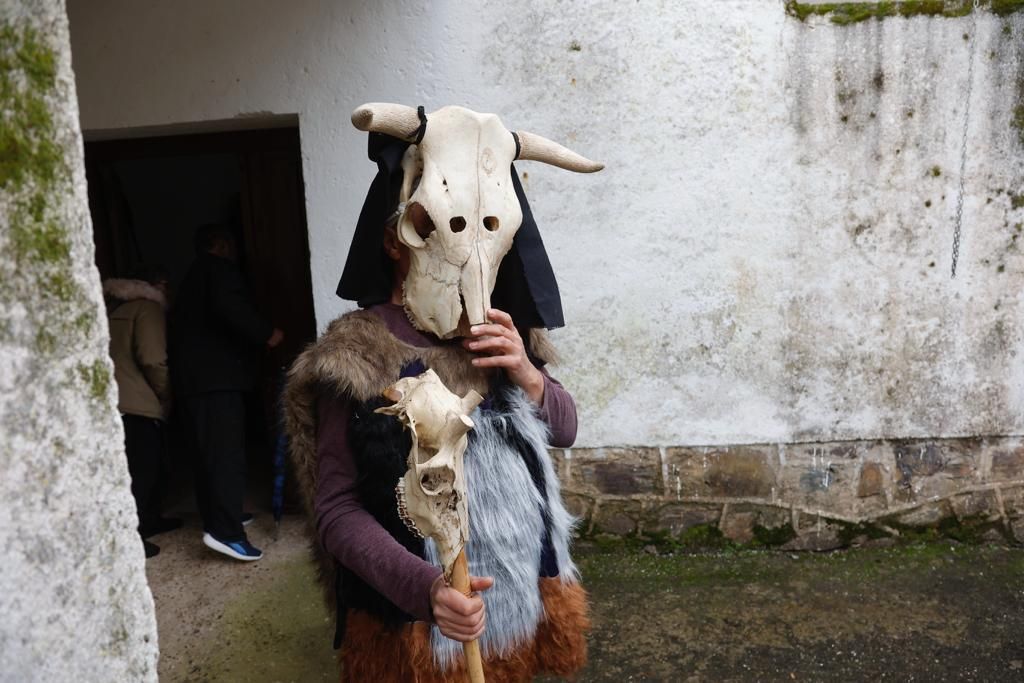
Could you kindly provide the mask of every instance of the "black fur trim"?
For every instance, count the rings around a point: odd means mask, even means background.
[[[394,486],[407,470],[407,459],[411,446],[411,436],[394,416],[378,414],[373,411],[387,403],[384,399],[375,399],[367,402],[354,404],[349,427],[350,446],[360,475],[357,486],[363,506],[404,547],[419,557],[424,557],[424,541],[412,534],[399,516]],[[338,614],[344,614],[347,607],[363,609],[373,614],[386,624],[397,625],[414,620],[354,573],[343,567],[339,567]]]

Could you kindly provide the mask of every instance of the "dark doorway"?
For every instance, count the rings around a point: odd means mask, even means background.
[[[127,276],[140,263],[159,263],[170,271],[173,285],[183,277],[193,257],[192,238],[194,230],[203,223],[226,222],[236,227],[242,266],[255,297],[271,320],[287,334],[277,356],[282,363],[289,363],[315,335],[315,326],[298,128],[281,128],[268,130],[169,136],[85,143],[85,159],[98,267],[102,278]]]
[[[161,266],[170,274],[172,295],[194,259],[193,237],[196,228],[205,223],[228,223],[236,234],[240,264],[254,299],[264,316],[286,334],[282,345],[265,355],[258,393],[252,397],[250,408],[250,485],[255,480],[262,500],[270,469],[278,427],[276,407],[284,370],[316,335],[311,285],[310,264],[298,127],[181,135],[85,142],[85,157],[90,209],[93,219],[97,266],[103,279],[129,277],[140,265]],[[169,431],[172,460],[183,465],[189,461],[177,424],[172,420]],[[173,479],[180,490],[191,478],[184,467],[177,467]]]

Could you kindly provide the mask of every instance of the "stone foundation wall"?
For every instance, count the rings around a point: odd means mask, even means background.
[[[580,533],[591,536],[606,534],[666,540],[689,546],[727,542],[795,549],[825,550],[885,538],[929,536],[1007,542],[1024,541],[1024,436],[935,440],[891,440],[715,447],[566,449],[553,451],[569,509],[581,518]]]

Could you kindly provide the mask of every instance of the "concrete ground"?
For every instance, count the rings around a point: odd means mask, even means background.
[[[654,549],[602,548],[581,544],[577,556],[594,605],[590,663],[581,681],[1024,681],[1024,549],[946,544],[863,548],[824,554],[765,551],[724,551],[690,554],[653,554]],[[221,558],[201,545],[196,517],[187,513],[187,528],[154,538],[163,552],[148,562],[148,572],[157,607],[161,653],[160,672],[162,681],[331,681],[337,677],[331,642],[333,627],[323,607],[306,554],[300,518],[287,515],[275,541],[269,513],[262,513],[249,529],[250,539],[267,553],[262,561],[248,565]]]
[[[250,563],[237,562],[213,552],[202,544],[198,516],[185,512],[186,528],[151,538],[161,548],[160,554],[147,560],[147,573],[156,604],[160,650],[159,675],[162,682],[238,681],[254,683],[280,681],[332,681],[338,679],[331,643],[334,628],[322,603],[309,561],[302,520],[296,515],[284,517],[277,540],[270,512],[259,513],[247,530],[251,542],[264,551],[264,559]]]

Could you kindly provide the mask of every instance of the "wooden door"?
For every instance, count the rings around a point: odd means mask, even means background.
[[[285,332],[284,341],[271,358],[281,366],[289,365],[316,334],[309,264],[310,260],[305,217],[302,173],[297,129],[287,129],[266,137],[264,144],[243,153],[240,158],[242,173],[241,209],[246,268],[252,290],[270,320]]]

